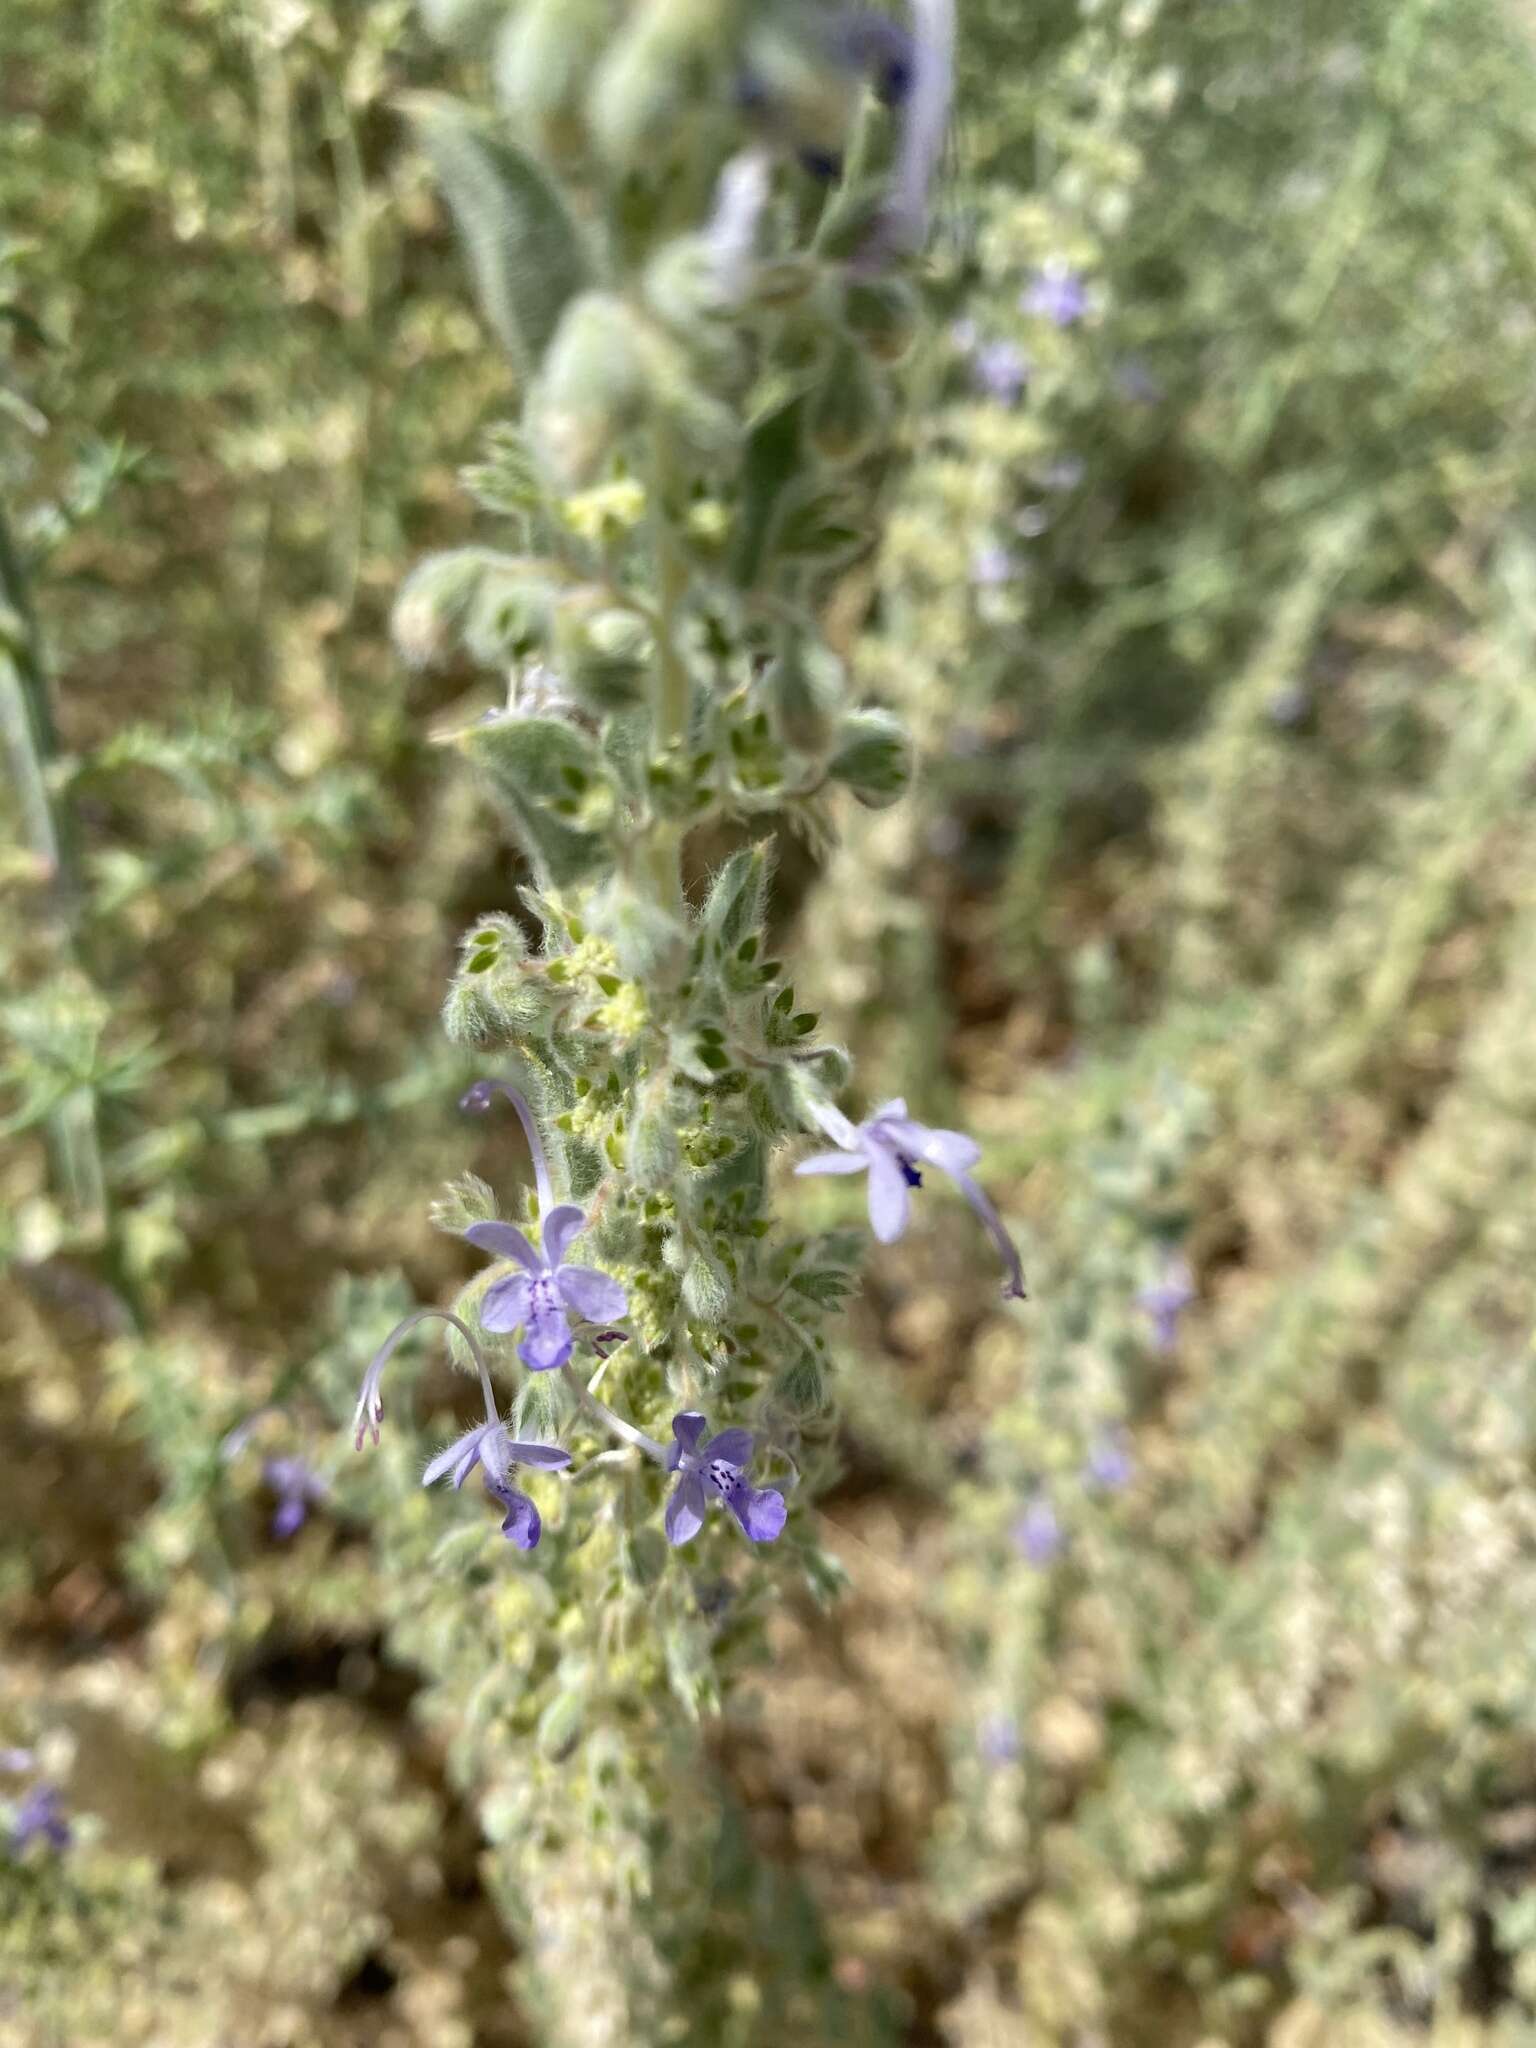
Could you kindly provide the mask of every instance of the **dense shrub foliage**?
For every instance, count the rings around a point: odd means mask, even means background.
[[[845,480],[801,527],[793,622],[810,680],[721,606],[707,658],[743,661],[682,885],[732,936],[712,1001],[782,959],[749,993],[838,1087],[852,1051],[861,1113],[889,1094],[984,1145],[986,1184],[1026,1245],[1031,1302],[998,1300],[995,1250],[963,1203],[924,1189],[920,1228],[865,1259],[864,1181],[789,1177],[800,1105],[772,1079],[708,1103],[728,1020],[667,1046],[648,1144],[653,1187],[624,1221],[637,1138],[607,1088],[638,1085],[650,923],[572,899],[604,879],[603,837],[639,787],[617,732],[651,647],[605,604],[518,589],[481,608],[431,574],[592,546],[621,590],[650,574],[644,506],[601,463],[645,409],[617,388],[595,454],[537,372],[579,278],[558,236],[540,261],[549,304],[461,257],[449,219],[479,127],[443,129],[444,92],[485,111],[510,94],[502,7],[333,0],[10,0],[0,21],[0,650],[15,822],[2,879],[5,1327],[0,1426],[13,1499],[0,1536],[0,2044],[159,2043],[947,2043],[949,2048],[1375,2048],[1536,2040],[1536,1475],[1531,1444],[1533,979],[1536,563],[1530,544],[1534,73],[1524,17],[1490,0],[965,4],[955,117],[927,253],[841,317],[867,350],[832,366],[813,451]],[[577,1201],[611,1186],[597,1240],[637,1314],[598,1391],[657,1433],[674,1407],[738,1400],[802,1473],[782,1543],[750,1550],[725,1520],[669,1555],[657,1482],[637,1463],[536,1483],[544,1542],[518,1557],[480,1504],[416,1486],[426,1455],[475,1416],[469,1384],[420,1345],[392,1366],[385,1440],[358,1457],[347,1422],[371,1351],[417,1303],[477,1303],[483,1263],[451,1235],[499,1200],[526,1224],[514,1119],[454,1107],[486,1062],[527,1088]],[[746,387],[701,320],[669,420],[695,463],[685,575],[707,588],[743,532],[730,412]],[[591,198],[568,108],[640,15],[706,25],[726,8],[523,3],[519,33],[585,34],[562,88],[502,132],[556,165],[578,219]],[[636,266],[708,214],[661,146],[728,154],[742,107],[701,140],[682,65],[642,156],[652,199],[604,259]],[[759,1200],[806,1345],[735,1327],[729,1363],[706,1345]],[[538,651],[605,740],[509,745],[494,671]],[[505,1348],[522,1423],[598,1453]],[[844,111],[809,95],[770,146],[818,156]],[[767,325],[750,368],[796,387],[795,333]],[[783,178],[803,234],[823,199],[805,164]],[[572,975],[597,1022],[563,1037]]]

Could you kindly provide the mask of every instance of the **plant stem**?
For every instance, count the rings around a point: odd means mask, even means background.
[[[49,936],[56,959],[65,967],[79,971],[76,932],[80,895],[77,869],[67,815],[55,801],[47,773],[59,750],[40,638],[31,609],[22,561],[0,508],[0,724],[27,843],[36,858],[47,896]],[[99,1242],[108,1235],[108,1201],[92,1091],[81,1086],[64,1097],[48,1117],[47,1132],[51,1179],[85,1234]]]
[[[670,502],[673,466],[663,430],[658,429],[652,437],[651,518],[656,562],[655,657],[652,681],[652,737],[654,758],[665,770],[674,772],[680,767],[689,732],[691,689],[687,665],[679,650],[678,629],[689,582],[688,568],[671,527]],[[682,907],[681,855],[683,827],[671,818],[653,815],[648,833],[644,868],[658,906],[671,913]]]

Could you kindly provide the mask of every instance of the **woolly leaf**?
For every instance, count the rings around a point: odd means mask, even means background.
[[[560,196],[532,157],[499,136],[473,111],[444,94],[412,94],[403,102],[427,151],[469,255],[481,309],[519,370],[526,375],[536,368],[557,327],[566,305],[588,282],[582,239]]]

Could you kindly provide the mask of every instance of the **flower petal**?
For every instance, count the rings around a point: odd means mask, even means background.
[[[480,1440],[488,1428],[488,1424],[480,1423],[468,1430],[438,1453],[428,1464],[422,1475],[422,1486],[430,1486],[452,1471],[454,1475],[453,1483],[458,1488],[478,1460]]]
[[[668,1458],[668,1470],[677,1470],[683,1455],[692,1455],[696,1450],[706,1425],[706,1418],[699,1412],[687,1411],[675,1415],[672,1422],[672,1429],[675,1442]]]
[[[503,1535],[516,1546],[525,1551],[532,1550],[539,1542],[541,1531],[541,1518],[533,1501],[525,1494],[514,1488],[498,1490],[497,1497],[507,1510],[501,1526]]]
[[[908,1185],[896,1154],[883,1147],[872,1147],[870,1152],[869,1211],[871,1227],[876,1238],[883,1243],[891,1243],[900,1238],[907,1226],[910,1206]]]
[[[485,1427],[478,1449],[478,1459],[488,1486],[500,1493],[510,1486],[511,1472],[510,1446],[503,1424],[499,1423]]]
[[[718,1433],[704,1446],[700,1456],[704,1462],[723,1461],[740,1469],[750,1464],[755,1441],[752,1432],[736,1425]]]
[[[524,1233],[513,1225],[499,1221],[481,1221],[468,1226],[462,1234],[469,1243],[493,1256],[518,1262],[531,1274],[542,1270],[543,1262]]]
[[[947,1130],[927,1130],[916,1155],[950,1175],[961,1175],[978,1163],[981,1157],[981,1147],[966,1134]]]
[[[546,1371],[560,1367],[568,1360],[574,1348],[574,1342],[565,1313],[558,1308],[538,1305],[528,1323],[524,1338],[518,1348],[518,1355],[531,1371]]]
[[[544,1469],[559,1469],[571,1464],[571,1454],[558,1446],[528,1441],[512,1440],[508,1446],[511,1464]]]
[[[495,1333],[509,1333],[526,1322],[530,1312],[534,1283],[525,1272],[509,1273],[491,1284],[480,1303],[479,1320],[484,1330]]]
[[[564,1301],[577,1314],[594,1323],[608,1323],[627,1311],[627,1295],[622,1285],[604,1273],[590,1267],[563,1265],[555,1275],[556,1285]]]
[[[839,1147],[849,1150],[859,1149],[861,1141],[859,1131],[842,1112],[829,1102],[819,1098],[813,1098],[807,1103],[812,1115],[823,1130]]]
[[[746,1535],[754,1542],[772,1542],[782,1533],[787,1516],[787,1509],[782,1495],[773,1489],[755,1489],[742,1482],[726,1498],[726,1504]]]
[[[541,1240],[545,1262],[552,1270],[561,1264],[569,1244],[588,1226],[585,1211],[573,1204],[562,1204],[552,1209],[541,1225]]]
[[[877,1107],[866,1121],[871,1125],[889,1120],[907,1120],[907,1105],[904,1098],[893,1098]]]
[[[796,1175],[854,1174],[865,1170],[870,1162],[862,1151],[855,1152],[841,1151],[814,1155],[797,1163],[794,1169]]]
[[[680,1546],[692,1540],[703,1524],[706,1504],[702,1482],[696,1474],[687,1473],[680,1479],[669,1500],[665,1515],[665,1530],[669,1543]]]

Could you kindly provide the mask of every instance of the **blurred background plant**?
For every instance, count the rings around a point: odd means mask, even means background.
[[[963,1210],[878,1259],[844,1341],[842,1469],[822,1522],[851,1582],[830,1615],[787,1590],[766,1624],[771,1659],[707,1732],[709,1792],[680,1783],[676,1855],[658,1863],[654,1807],[552,1713],[537,1753],[606,1812],[649,1884],[598,1916],[578,1848],[544,1872],[539,1957],[496,1853],[519,1809],[465,1788],[519,1777],[497,1694],[452,1679],[532,1631],[537,1582],[487,1570],[477,1615],[433,1611],[427,1504],[369,1543],[381,1500],[342,1469],[342,1447],[271,1412],[228,1462],[225,1433],[304,1384],[337,1399],[393,1317],[467,1270],[418,1228],[420,1194],[471,1155],[435,1013],[459,932],[517,879],[430,731],[471,702],[469,673],[404,674],[386,647],[386,610],[411,561],[472,531],[457,476],[510,399],[394,95],[480,61],[428,41],[403,6],[187,0],[11,1],[0,24],[0,433],[5,721],[27,756],[4,878],[6,1315],[0,1417],[13,1503],[0,1538],[0,1820],[0,2042],[775,2041],[1358,2048],[1536,2039],[1532,1290],[1532,630],[1533,65],[1523,20],[1486,0],[1301,0],[1281,9],[968,0],[953,158],[930,283],[949,323],[915,368],[924,397],[878,561],[844,579],[826,618],[868,692],[900,707],[923,738],[918,797],[782,871],[807,1000],[854,1044],[871,1097],[900,1089],[978,1135],[1031,1236],[1032,1309],[1004,1318]],[[538,1982],[611,1970],[661,1986],[644,2024],[539,2006]],[[303,1452],[334,1491],[282,1536],[283,1460]],[[811,1210],[852,1221],[847,1187],[814,1183]]]

